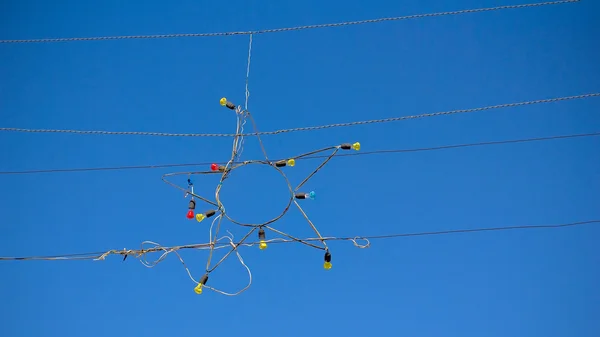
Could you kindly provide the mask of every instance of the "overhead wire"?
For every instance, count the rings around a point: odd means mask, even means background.
[[[75,259],[86,259],[103,260],[110,255],[122,255],[124,260],[131,255],[136,256],[148,268],[153,267],[171,253],[175,253],[187,272],[191,280],[197,283],[196,292],[200,295],[202,287],[230,296],[237,295],[246,290],[252,284],[252,275],[250,269],[245,263],[239,252],[239,247],[256,245],[258,242],[246,242],[247,238],[257,229],[267,228],[288,238],[276,238],[266,241],[261,238],[260,245],[269,242],[275,243],[300,242],[326,251],[325,260],[325,269],[331,268],[331,263],[327,268],[329,250],[326,241],[342,240],[351,241],[359,248],[366,248],[370,246],[370,239],[380,239],[404,236],[415,236],[420,233],[364,237],[323,237],[294,198],[294,193],[330,160],[331,160],[340,148],[347,149],[355,146],[357,151],[360,147],[360,143],[336,146],[332,154],[325,156],[326,160],[294,189],[290,186],[293,201],[318,237],[314,238],[300,239],[277,230],[267,225],[283,216],[287,209],[277,219],[258,225],[245,225],[251,228],[241,240],[235,242],[232,234],[218,237],[222,220],[226,218],[239,225],[244,225],[231,219],[226,213],[219,196],[222,184],[233,169],[249,164],[258,163],[270,165],[285,175],[268,157],[260,136],[302,131],[308,131],[367,124],[382,123],[419,118],[470,112],[591,97],[600,95],[596,93],[532,101],[504,104],[493,106],[449,111],[418,115],[353,122],[259,132],[252,115],[248,110],[248,100],[249,96],[248,83],[253,35],[278,32],[341,26],[458,14],[541,6],[579,2],[579,0],[564,0],[530,4],[502,6],[396,17],[346,22],[240,32],[124,36],[80,38],[67,38],[20,40],[0,40],[0,43],[27,43],[132,39],[240,35],[249,35],[248,65],[246,75],[245,108],[235,107],[237,118],[236,134],[181,134],[146,132],[94,131],[38,129],[0,128],[0,131],[117,135],[177,136],[196,137],[234,137],[231,158],[225,165],[215,192],[216,204],[195,194],[191,180],[188,177],[188,189],[185,196],[191,196],[192,201],[196,198],[217,206],[220,213],[213,221],[209,232],[210,240],[209,244],[202,244],[168,247],[163,247],[154,242],[144,241],[140,250],[112,250],[95,256],[90,254],[74,254],[70,256],[41,257],[46,260]],[[249,282],[247,286],[235,293],[228,293],[206,285],[208,274],[212,272],[233,252],[249,274]],[[189,248],[209,250],[209,257],[207,262],[205,275],[198,281],[194,278],[177,250]],[[237,164],[243,149],[243,140],[245,136],[256,136],[266,161],[244,161]],[[437,232],[438,235],[464,231],[468,232],[524,228],[552,228],[600,222],[600,219],[585,222],[557,225],[531,226],[517,226],[502,228],[461,230]],[[214,250],[228,247],[232,247],[220,260],[211,267],[211,261]],[[243,127],[248,117],[252,122],[254,133],[243,133]],[[145,255],[152,252],[162,252],[161,256],[153,262],[148,262]],[[317,153],[328,149],[298,156],[299,159],[317,158]],[[185,174],[203,174],[208,172],[183,172],[170,175]],[[309,241],[320,241],[324,248],[310,244]],[[24,257],[11,260],[28,260],[36,259]],[[424,233],[419,235],[436,235],[435,232]],[[223,240],[228,240],[228,244],[218,244]],[[359,244],[357,240],[365,240],[365,244]],[[144,248],[146,244],[154,245],[150,248]],[[12,259],[0,257],[0,261]],[[194,210],[195,205],[188,208]]]
[[[366,248],[370,247],[369,240],[379,240],[403,238],[407,237],[434,236],[456,234],[462,234],[482,232],[493,232],[517,230],[540,229],[554,229],[570,227],[575,227],[593,224],[600,224],[600,219],[556,224],[528,225],[519,225],[499,227],[488,227],[455,229],[434,231],[427,231],[407,233],[397,233],[377,235],[355,236],[326,236],[322,238],[305,238],[301,240],[308,242],[325,240],[326,241],[350,241],[360,248]],[[43,260],[95,260],[100,261],[111,255],[140,257],[146,254],[159,252],[184,250],[193,249],[208,249],[211,243],[203,243],[183,245],[167,247],[162,247],[157,243],[145,240],[143,244],[151,244],[155,246],[150,248],[113,250],[98,252],[94,252],[70,254],[37,256],[6,256],[0,257],[0,261],[20,261]],[[270,243],[296,243],[295,239],[274,238],[266,241]],[[258,244],[259,242],[254,241],[242,243],[236,242],[235,244],[250,247]],[[230,244],[224,244],[219,246],[215,246],[215,249],[222,249],[228,247]],[[365,241],[365,244],[361,245],[356,242],[360,240]],[[151,263],[147,265],[156,265]],[[159,258],[160,262],[163,258]]]
[[[9,132],[42,133],[60,133],[96,135],[126,135],[149,136],[172,137],[225,137],[274,135],[286,133],[321,130],[325,129],[372,124],[393,122],[416,119],[443,116],[457,114],[477,112],[507,108],[573,100],[582,99],[600,96],[600,92],[576,95],[509,103],[473,108],[437,112],[414,115],[367,120],[314,126],[283,129],[271,131],[267,131],[237,134],[223,133],[175,133],[130,131],[79,130],[65,129],[36,129],[5,127],[0,127],[0,131]]]
[[[404,153],[430,151],[461,148],[508,144],[534,142],[553,140],[600,136],[600,131],[589,133],[561,135],[542,137],[493,141],[457,144],[415,148],[393,149],[387,149],[359,152],[336,154],[335,158],[343,157],[366,156],[380,154]],[[182,167],[207,166],[213,163],[223,164],[215,161],[210,162],[187,163],[171,164],[140,165],[132,166],[97,167],[79,168],[49,169],[12,171],[0,171],[0,175],[27,174],[52,173],[87,172],[94,171],[112,171],[123,170],[146,169],[152,169]],[[301,157],[296,157],[295,160],[305,160],[326,158],[330,155],[323,155],[314,154]],[[231,164],[239,164],[242,163],[238,161]],[[283,160],[284,158],[273,160],[276,161]]]
[[[563,0],[561,1],[552,1],[513,5],[507,5],[483,8],[469,9],[410,15],[343,22],[308,25],[280,28],[256,30],[204,33],[182,33],[168,34],[146,35],[112,36],[82,37],[52,38],[26,39],[6,39],[0,40],[1,44],[47,43],[64,42],[87,41],[123,40],[140,39],[166,39],[171,38],[204,37],[233,36],[240,35],[253,35],[314,29],[338,27],[405,20],[456,15],[514,9],[520,9],[545,6],[574,3],[580,2],[580,0]]]

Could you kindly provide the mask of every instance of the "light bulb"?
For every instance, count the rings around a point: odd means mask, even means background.
[[[220,104],[221,105],[228,108],[232,110],[235,110],[236,108],[235,104],[231,103],[233,102],[228,101],[226,97],[222,97],[219,102]]]
[[[186,217],[189,219],[193,219],[194,217],[194,212],[191,208],[187,213]]]
[[[196,220],[199,222],[203,221],[206,217],[203,213],[199,213],[197,214],[196,215]]]
[[[266,238],[265,232],[263,228],[260,228],[258,232],[259,240],[259,249],[263,250],[267,248],[267,244],[265,240]]]
[[[208,279],[208,274],[206,274],[202,276],[198,283],[198,284],[194,289],[194,290],[196,293],[197,294],[202,294],[203,286],[207,283]]]
[[[217,171],[219,167],[218,166],[217,164],[213,163],[210,167],[212,171]]]
[[[329,251],[326,251],[324,258],[324,262],[323,266],[325,270],[328,270],[332,268],[331,259],[331,255]]]
[[[360,150],[361,145],[360,144],[359,142],[354,142],[356,143],[352,144],[352,148],[357,151]]]
[[[314,200],[316,195],[317,194],[313,191],[309,192],[311,193],[299,192],[295,193],[294,197],[301,200],[304,199],[309,199]]]
[[[291,158],[293,159],[289,159],[287,162],[287,165],[292,167],[295,166],[295,159]]]

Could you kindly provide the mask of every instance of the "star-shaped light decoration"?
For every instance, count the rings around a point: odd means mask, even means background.
[[[247,111],[229,101],[225,97],[220,100],[221,105],[235,111],[237,118],[237,125],[231,157],[225,165],[211,164],[210,171],[170,173],[163,176],[163,181],[185,192],[185,197],[190,196],[186,218],[201,222],[209,218],[214,218],[210,227],[211,236],[210,249],[205,273],[198,282],[192,278],[196,283],[195,292],[200,295],[204,287],[226,295],[236,295],[246,290],[251,284],[251,275],[248,268],[239,254],[238,248],[243,245],[252,245],[245,242],[254,232],[258,231],[258,245],[261,250],[267,249],[266,229],[283,236],[311,247],[325,251],[323,268],[327,270],[332,268],[331,255],[326,242],[301,206],[298,200],[315,199],[315,191],[306,192],[300,189],[340,150],[360,150],[360,143],[346,143],[317,150],[274,162],[269,159],[252,115]],[[244,223],[231,218],[226,211],[220,199],[220,192],[224,182],[229,176],[233,170],[252,164],[267,165],[278,171],[286,181],[290,194],[290,199],[283,211],[277,216],[270,220],[260,224]],[[236,293],[230,294],[206,285],[208,280],[209,274],[227,259],[233,252],[248,271],[250,276],[250,282],[246,287]],[[297,238],[274,228],[270,225],[283,217],[290,210],[292,203],[296,206],[315,233],[322,246]],[[195,194],[192,181],[188,178],[188,187],[184,188],[170,182],[165,178],[182,174],[190,176],[200,174],[220,174],[221,178],[215,190],[215,202]],[[294,188],[281,168],[295,166],[296,160],[315,155],[327,151],[333,151],[321,164]],[[247,234],[236,243],[229,237],[229,244],[231,248],[222,258],[211,266],[213,251],[218,248],[227,247],[219,244],[218,236],[223,218],[237,225],[250,228]],[[257,137],[265,159],[259,160],[240,161],[244,138],[243,129],[248,119],[251,121],[254,131],[253,135]],[[211,206],[202,212],[196,212],[196,200],[201,200]]]

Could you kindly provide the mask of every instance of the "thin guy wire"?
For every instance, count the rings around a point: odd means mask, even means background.
[[[585,137],[591,137],[600,136],[600,132],[593,132],[593,133],[562,135],[543,137],[520,139],[480,142],[421,148],[379,150],[336,154],[335,158],[340,157],[370,155],[430,151],[470,147],[495,145],[521,143]],[[93,171],[109,171],[139,169],[153,169],[178,167],[207,166],[215,162],[205,162],[201,163],[171,164],[128,166],[102,167],[78,168],[56,169],[16,171],[0,171],[0,175],[21,174],[56,173],[86,172]],[[294,157],[295,161],[326,158],[330,155],[309,155],[311,156]],[[241,162],[235,162],[232,164],[241,164]],[[321,152],[322,150],[312,151],[314,152]],[[285,158],[274,160],[277,161],[285,159]],[[198,197],[196,194],[192,196]]]
[[[268,155],[267,154],[266,149],[262,140],[260,137],[260,133],[261,134],[258,130],[257,125],[254,119],[252,114],[249,111],[247,114],[248,118],[249,117],[253,127],[254,133],[254,135],[256,135],[258,141],[262,152],[265,158],[265,160],[269,161]]]
[[[173,38],[196,37],[212,37],[223,36],[246,35],[253,35],[314,29],[338,27],[385,22],[424,18],[457,15],[471,13],[489,12],[494,11],[510,9],[519,9],[581,2],[579,0],[565,0],[561,1],[553,1],[514,5],[508,5],[484,8],[470,9],[420,14],[382,18],[334,23],[307,25],[293,27],[245,31],[202,33],[186,33],[147,35],[113,36],[87,37],[55,38],[27,39],[10,39],[0,40],[0,43],[43,43],[59,42],[92,41],[121,40],[130,39],[160,39]]]
[[[294,203],[297,207],[305,219],[309,224],[312,229],[318,237],[318,238],[321,242],[323,245],[325,250],[328,251],[328,247],[326,242],[314,224],[310,219],[306,213],[302,208],[299,203],[295,200],[294,199]]]
[[[268,243],[293,243],[299,240],[308,242],[313,241],[344,241],[367,240],[380,240],[400,238],[405,237],[434,236],[464,233],[491,232],[515,230],[540,229],[551,229],[581,226],[591,224],[599,224],[600,220],[589,220],[576,222],[557,224],[533,225],[528,225],[463,229],[458,229],[438,231],[387,234],[381,235],[360,236],[348,237],[338,237],[334,236],[319,238],[291,239],[282,239],[278,238],[267,240]],[[195,244],[167,247],[155,247],[147,249],[133,250],[124,249],[122,250],[112,250],[105,252],[94,252],[44,256],[0,257],[0,261],[48,260],[104,260],[101,256],[116,255],[136,255],[140,256],[145,254],[168,250],[175,251],[189,249],[205,249],[211,244],[205,243]],[[260,242],[248,242],[240,246],[253,246]],[[221,246],[222,249],[227,246]]]
[[[324,161],[311,173],[300,183],[298,184],[294,190],[297,191],[305,184],[325,165],[336,155],[339,150],[339,147],[336,147],[334,151],[328,156],[327,157],[325,161]]]
[[[454,110],[397,117],[360,121],[315,126],[284,129],[272,131],[266,131],[243,134],[207,133],[172,133],[152,132],[130,131],[117,131],[54,129],[34,129],[18,128],[0,127],[0,131],[5,131],[35,133],[60,133],[83,134],[114,135],[127,135],[150,136],[173,137],[224,137],[247,136],[272,135],[295,132],[320,130],[332,128],[392,122],[423,118],[450,115],[463,113],[480,112],[491,110],[531,105],[557,102],[595,97],[600,96],[600,92],[578,95],[510,103],[474,108]]]
[[[275,228],[271,227],[267,225],[263,227],[266,228],[282,236],[286,237],[291,240],[289,241],[292,242],[297,242],[308,246],[317,249],[322,249],[322,248],[309,242],[305,241],[305,240],[294,237],[284,232],[280,231]]]

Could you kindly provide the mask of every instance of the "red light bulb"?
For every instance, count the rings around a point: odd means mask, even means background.
[[[212,164],[211,165],[211,170],[213,171],[217,171],[218,169],[218,165],[214,163]]]
[[[194,217],[194,211],[190,209],[187,213],[186,217],[189,219],[193,219]]]

